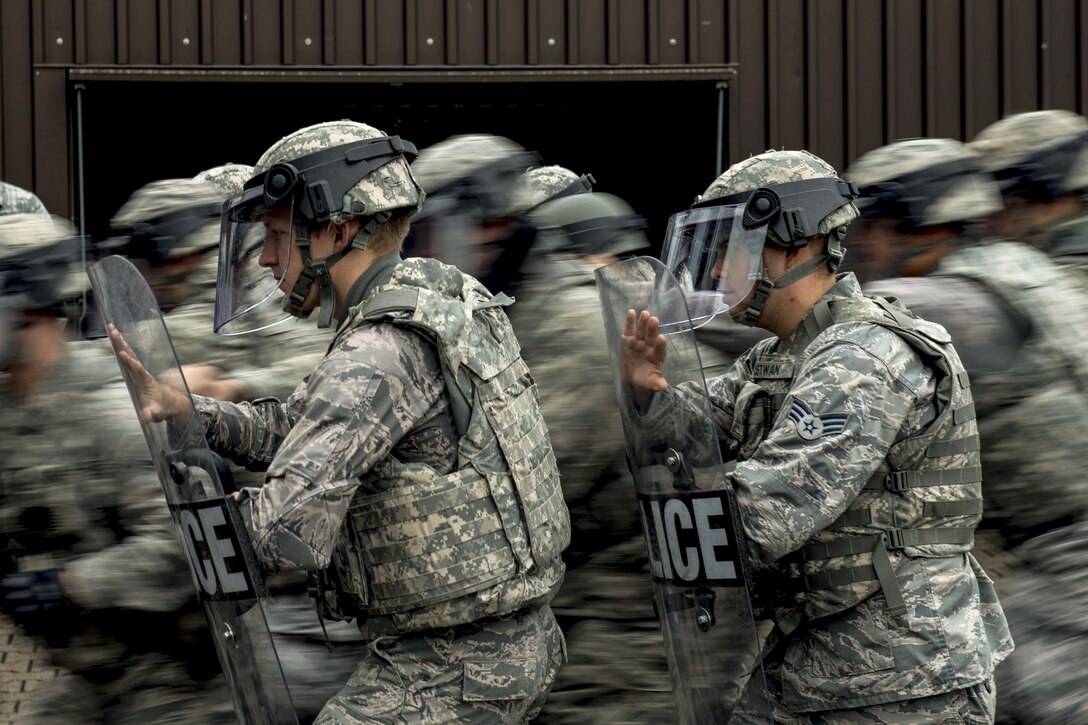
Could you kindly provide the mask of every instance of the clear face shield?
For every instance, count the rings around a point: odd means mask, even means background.
[[[215,332],[222,335],[242,334],[266,328],[289,319],[291,315],[283,309],[284,293],[282,289],[290,269],[294,244],[293,205],[288,204],[272,209],[267,209],[264,188],[260,186],[245,191],[227,201],[222,220],[215,308]]]
[[[744,203],[690,209],[673,215],[669,222],[661,257],[685,292],[688,309],[693,326],[697,328],[722,313],[735,314],[742,309],[752,294],[760,276],[767,227],[762,225],[749,229],[744,224]]]

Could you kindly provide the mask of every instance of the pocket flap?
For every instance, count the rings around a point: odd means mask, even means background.
[[[464,665],[463,696],[464,701],[484,701],[526,699],[537,695],[541,686],[542,674],[541,670],[542,660],[538,658],[523,658],[519,659],[466,661]]]

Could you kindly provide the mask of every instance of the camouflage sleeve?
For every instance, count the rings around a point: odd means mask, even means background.
[[[242,508],[259,560],[267,570],[321,569],[327,567],[349,504],[363,477],[376,463],[381,462],[416,423],[429,414],[445,391],[442,381],[427,373],[436,368],[422,359],[427,344],[416,335],[387,324],[366,325],[347,335],[311,374],[299,401],[299,415],[267,472],[265,487],[255,490]]]
[[[739,462],[730,476],[736,487],[742,521],[749,540],[754,564],[767,564],[795,550],[839,517],[852,502],[905,427],[919,427],[927,410],[932,416],[932,374],[904,342],[890,332],[874,325],[838,325],[848,332],[831,333],[802,363],[770,433],[749,459]]]
[[[131,401],[123,385],[111,385],[98,392],[95,414],[94,450],[84,459],[88,469],[83,485],[90,489],[100,486],[115,492],[108,497],[119,502],[116,525],[127,534],[119,542],[65,563],[65,570],[76,575],[77,588],[67,594],[79,605],[89,609],[115,607],[149,611],[175,611],[192,595],[192,582],[157,475],[151,461],[146,442],[133,411]]]
[[[201,417],[208,445],[214,451],[251,470],[265,470],[272,461],[292,425],[292,417],[287,407],[273,398],[236,404],[193,395],[196,411]]]

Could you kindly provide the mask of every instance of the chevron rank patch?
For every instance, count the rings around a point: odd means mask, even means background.
[[[850,413],[830,413],[822,415],[816,415],[801,399],[794,399],[789,410],[788,417],[794,421],[798,435],[805,440],[814,440],[823,436],[837,433],[843,430],[850,416]]]

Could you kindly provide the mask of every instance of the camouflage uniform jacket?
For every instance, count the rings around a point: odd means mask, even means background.
[[[1031,245],[1006,240],[962,247],[943,258],[936,273],[958,275],[979,281],[1029,323],[1029,333],[1006,369],[971,378],[985,453],[983,457],[987,516],[1014,537],[1088,514],[1088,491],[1084,491],[1081,453],[1088,445],[1088,431],[1083,422],[1088,416],[1088,339],[1073,332],[1083,326],[1083,314],[1088,308],[1088,290],[1081,279]]]
[[[788,340],[762,340],[725,374],[707,383],[724,453],[737,459],[731,474],[756,578],[757,605],[774,619],[784,643],[771,656],[780,657],[785,705],[797,712],[854,708],[939,694],[983,682],[1013,647],[992,583],[969,552],[981,509],[977,435],[966,376],[943,328],[911,317],[904,309],[863,297],[853,274],[847,274],[816,304]],[[686,424],[676,410],[699,410],[684,399],[703,394],[696,388],[681,386],[656,397],[648,413],[663,430]]]
[[[114,633],[126,637],[148,635],[133,628],[131,620],[119,629],[101,630],[108,610],[122,609],[164,613],[176,612],[192,599],[192,581],[127,391],[122,385],[101,386],[86,375],[87,358],[74,352],[85,343],[71,343],[68,357],[57,365],[28,400],[14,395],[0,375],[0,440],[4,441],[0,464],[0,526],[23,570],[65,569],[79,586],[65,593],[82,609],[96,612],[67,655],[61,657],[62,663],[76,671],[92,670],[121,656],[116,644],[106,645]]]
[[[452,625],[515,610],[535,599],[549,599],[563,576],[558,555],[567,542],[551,532],[567,515],[559,499],[560,518],[548,507],[528,506],[521,494],[541,494],[530,478],[547,470],[517,471],[514,478],[501,470],[507,451],[486,435],[491,425],[480,408],[471,405],[467,429],[459,436],[463,401],[451,401],[446,373],[459,374],[455,364],[426,333],[427,310],[406,319],[391,311],[366,308],[379,291],[408,287],[426,291],[432,282],[442,289],[463,287],[474,302],[487,291],[458,271],[427,259],[400,262],[398,255],[387,255],[367,270],[350,291],[344,307],[350,310],[325,358],[283,406],[274,401],[234,405],[197,398],[211,447],[242,463],[268,466],[265,487],[251,491],[244,512],[258,558],[267,569],[324,569],[334,562],[337,593],[353,601],[364,633],[374,635]],[[490,331],[492,348],[520,358],[505,316],[497,309],[481,324]],[[516,539],[505,547],[518,561],[490,572],[469,566],[475,544],[483,564],[505,563],[493,544],[504,537]],[[495,422],[550,449],[544,427],[500,419]],[[479,325],[467,328],[462,345],[481,344]],[[478,350],[466,350],[461,375],[481,358]],[[491,378],[514,393],[522,386],[499,375]],[[426,571],[445,555],[450,571]],[[419,564],[418,580],[401,575]],[[543,496],[529,504],[552,503],[553,497]],[[461,542],[461,533],[481,539]],[[531,522],[520,520],[523,505]],[[535,398],[535,386],[523,389]]]

